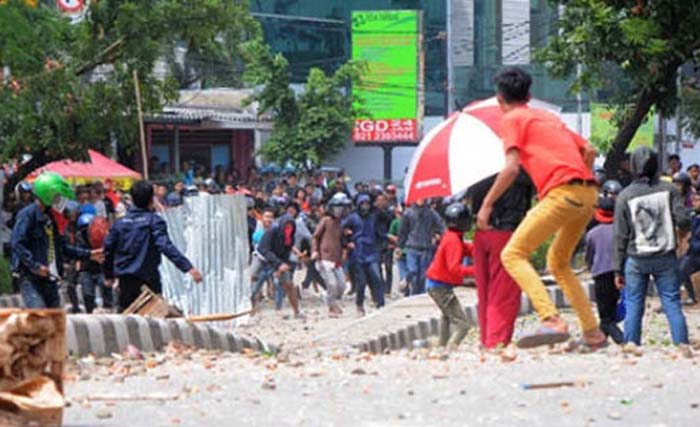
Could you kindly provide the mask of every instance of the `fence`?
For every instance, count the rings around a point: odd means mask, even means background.
[[[166,258],[160,268],[165,297],[188,315],[199,315],[219,313],[236,313],[250,308],[251,289],[245,273],[248,263],[249,251],[246,202],[243,196],[216,195],[192,197],[186,198],[183,206],[168,210],[162,215],[167,223],[170,236],[174,243],[203,274],[203,283],[195,284],[189,276],[183,274]]]

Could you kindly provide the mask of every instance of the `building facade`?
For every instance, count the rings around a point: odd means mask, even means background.
[[[529,70],[534,76],[533,95],[545,101],[561,106],[564,112],[575,112],[577,107],[576,96],[568,92],[568,82],[549,78],[542,67],[532,63],[532,51],[546,44],[555,27],[558,11],[546,0],[250,0],[251,11],[261,22],[266,40],[274,51],[283,53],[289,61],[295,83],[304,81],[310,68],[317,67],[330,72],[349,59],[351,54],[351,13],[355,10],[419,10],[423,12],[423,40],[425,85],[424,132],[428,131],[447,114],[475,100],[493,95],[492,76],[505,65],[517,65]],[[381,177],[382,161],[378,148],[355,147],[348,143],[346,150],[332,163],[343,164],[352,178],[362,180]],[[413,148],[395,148],[393,178],[400,181],[413,152]]]

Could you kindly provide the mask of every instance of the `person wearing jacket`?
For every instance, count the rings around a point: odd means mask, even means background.
[[[622,344],[624,340],[623,334],[617,324],[617,307],[621,292],[615,287],[613,262],[614,238],[613,225],[615,204],[617,193],[621,187],[617,181],[610,180],[604,183],[600,191],[598,205],[595,216],[596,225],[586,234],[585,240],[586,244],[585,259],[594,282],[594,288],[598,313],[600,321],[600,329],[617,344]]]
[[[681,282],[686,288],[689,303],[694,304],[698,302],[691,279],[692,275],[700,271],[700,194],[694,194],[692,198],[691,227],[691,233],[688,250],[681,260],[680,264]]]
[[[423,200],[418,200],[411,207],[407,209],[402,219],[397,243],[398,247],[405,247],[407,271],[408,295],[417,295],[425,292],[425,272],[431,261],[433,254],[435,238],[444,232],[444,224],[439,215]]]
[[[475,277],[479,302],[477,306],[481,344],[486,349],[508,346],[512,338],[516,319],[520,311],[521,297],[521,289],[505,269],[501,261],[501,253],[515,230],[522,221],[531,205],[534,188],[528,175],[521,168],[520,173],[513,184],[500,198],[495,204],[489,222],[490,230],[477,230],[474,235],[474,259]],[[472,212],[478,212],[487,193],[495,181],[495,177],[479,182],[470,188],[469,195],[472,201]]]
[[[618,289],[625,289],[626,318],[624,324],[624,339],[627,347],[641,345],[641,329],[649,278],[653,276],[669,324],[673,342],[683,354],[688,353],[688,332],[685,318],[681,308],[679,270],[676,255],[676,229],[685,230],[689,227],[689,216],[677,189],[673,184],[662,181],[658,176],[658,155],[648,147],[639,147],[631,154],[631,168],[635,179],[632,184],[621,192],[616,201],[614,219],[615,248],[614,255],[615,283]]]
[[[434,258],[426,273],[426,285],[428,294],[442,312],[439,345],[453,350],[457,348],[468,332],[469,326],[465,311],[454,292],[453,287],[463,285],[465,276],[473,276],[475,267],[463,265],[463,258],[473,256],[473,245],[463,241],[463,235],[471,227],[471,213],[468,207],[461,203],[453,203],[446,208],[445,213],[447,228],[441,239]]]
[[[63,212],[68,201],[75,198],[74,192],[68,183],[57,173],[44,172],[35,181],[32,190],[36,200],[25,207],[18,213],[12,234],[12,272],[17,276],[21,294],[26,308],[58,308],[60,304],[58,282],[63,274],[64,259],[69,258],[85,260],[91,259],[100,263],[104,258],[101,250],[87,250],[67,243],[65,239],[60,233],[52,212]]]
[[[102,297],[102,307],[110,310],[113,306],[113,295],[112,288],[105,286],[105,278],[100,264],[93,261],[81,262],[77,267],[77,280],[81,287],[86,313],[90,314],[96,309],[96,292],[99,287]],[[76,243],[83,248],[90,249],[89,233],[90,225],[96,216],[90,214],[81,214],[77,221]]]
[[[159,270],[162,255],[166,256],[174,265],[184,273],[188,273],[197,284],[203,280],[201,274],[174,245],[168,235],[166,222],[154,210],[154,192],[153,185],[146,181],[137,181],[130,190],[133,205],[125,216],[117,221],[111,228],[104,242],[105,263],[103,267],[107,286],[113,286],[116,277],[119,283],[118,302],[118,311],[123,312],[141,293],[141,286],[145,285],[158,294],[162,292]]]
[[[349,262],[356,288],[356,303],[358,315],[363,316],[365,312],[364,307],[365,287],[369,284],[374,302],[378,308],[383,307],[385,302],[384,284],[380,273],[380,240],[387,237],[380,232],[378,225],[378,211],[372,206],[370,196],[362,193],[357,199],[357,210],[346,219],[342,227],[348,231],[350,242],[348,246],[351,250]]]
[[[274,270],[273,276],[275,281],[280,284],[287,296],[294,312],[295,318],[302,318],[304,317],[299,308],[298,297],[293,281],[294,264],[291,260],[291,257],[295,243],[296,225],[296,218],[288,214],[284,214],[279,218],[278,222],[265,232],[262,237],[257,250],[265,261],[268,267]]]
[[[322,218],[316,227],[312,239],[312,251],[311,260],[315,261],[317,269],[320,273],[326,286],[328,310],[331,317],[338,317],[343,311],[337,302],[342,298],[345,288],[345,275],[342,268],[343,258],[343,235],[342,220],[351,204],[350,199],[343,193],[336,193],[328,203],[327,215]]]

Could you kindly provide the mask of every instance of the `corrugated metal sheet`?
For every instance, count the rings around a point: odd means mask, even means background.
[[[251,289],[245,273],[248,263],[249,250],[246,217],[247,213],[245,197],[241,196],[218,195],[192,197],[186,198],[184,206],[167,210],[163,215],[167,223],[170,236],[175,245],[181,250],[202,273],[204,278],[203,283],[195,284],[188,275],[184,275],[171,263],[166,259],[161,267],[164,296],[188,315],[199,315],[219,313],[237,313],[250,308]],[[245,321],[244,317],[237,321]]]

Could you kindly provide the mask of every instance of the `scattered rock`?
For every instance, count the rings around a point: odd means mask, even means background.
[[[158,381],[166,381],[170,379],[170,375],[168,374],[161,374],[159,375],[158,375],[154,378]]]
[[[615,411],[613,412],[608,413],[608,418],[612,420],[621,420],[622,418],[622,414],[618,412]]]
[[[113,417],[113,415],[111,411],[105,409],[101,409],[96,412],[96,417],[99,419],[109,419]]]
[[[698,409],[700,406],[700,404],[698,403],[691,403],[690,407],[693,409]]]
[[[274,381],[274,379],[266,379],[262,384],[262,389],[267,390],[274,390],[276,389],[276,385]]]
[[[362,368],[356,368],[350,372],[352,373],[350,374],[355,375],[365,375],[368,373]]]

